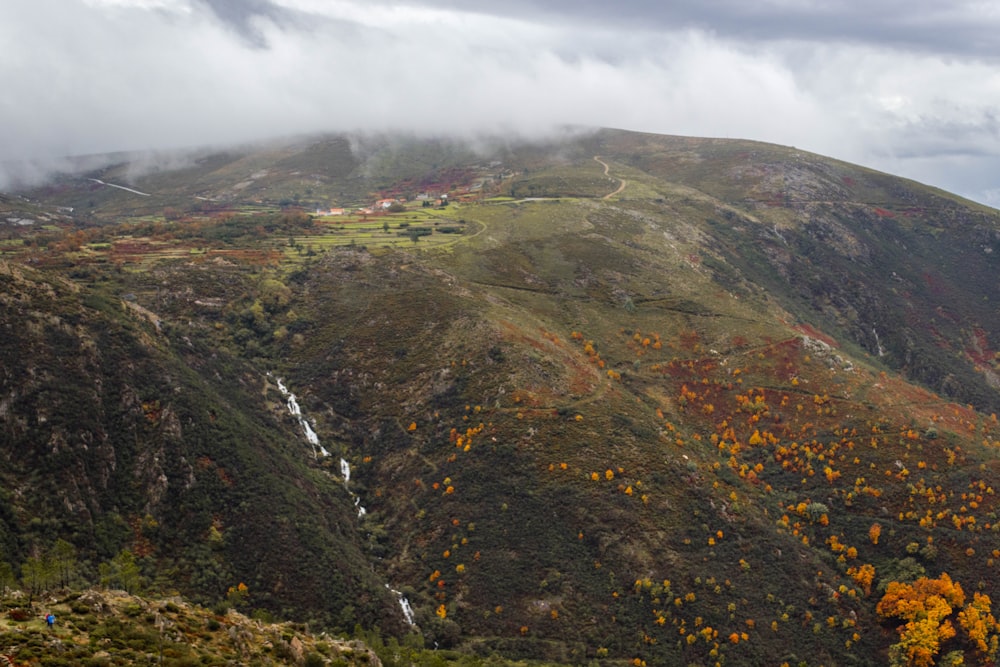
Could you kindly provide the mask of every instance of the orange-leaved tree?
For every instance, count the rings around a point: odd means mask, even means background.
[[[966,633],[976,652],[990,661],[994,661],[998,651],[1000,626],[991,613],[990,609],[991,601],[989,596],[975,592],[972,600],[958,615],[959,624]]]
[[[898,628],[901,640],[889,649],[890,664],[897,666],[931,667],[943,644],[954,638],[954,652],[948,656],[965,659],[961,648],[967,647],[980,657],[983,664],[992,664],[996,656],[1000,626],[992,615],[990,609],[991,599],[986,595],[975,593],[971,602],[965,606],[965,594],[960,584],[951,580],[947,573],[943,573],[936,579],[921,577],[912,583],[890,582],[883,597],[877,605],[877,613],[886,618],[899,618],[905,622]],[[957,632],[952,620],[956,620],[964,636],[956,639]]]

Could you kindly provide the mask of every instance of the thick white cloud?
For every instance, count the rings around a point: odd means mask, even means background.
[[[889,22],[886,12],[873,11],[878,37],[842,34],[848,3],[740,3],[751,27],[742,35],[731,25],[731,3],[721,2],[717,30],[706,4],[666,12],[653,3],[631,2],[633,10],[649,12],[647,22],[632,14],[616,21],[586,2],[540,13],[527,2],[513,2],[509,16],[459,10],[445,2],[398,4],[341,0],[6,0],[0,7],[0,76],[6,91],[0,98],[0,159],[50,159],[69,154],[217,144],[317,131],[365,129],[444,133],[513,132],[531,136],[565,124],[608,126],[664,133],[751,138],[791,145],[907,175],[992,203],[1000,184],[990,180],[1000,159],[996,109],[1000,107],[1000,75],[989,58],[944,47],[910,48],[925,26]],[[956,25],[973,22],[970,5],[954,4],[938,18]],[[793,16],[801,25],[771,25],[765,17]]]

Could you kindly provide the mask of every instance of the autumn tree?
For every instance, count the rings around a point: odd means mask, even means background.
[[[975,592],[972,600],[958,615],[958,621],[960,626],[965,632],[975,652],[988,662],[995,662],[998,651],[1000,625],[991,613],[990,609],[991,601],[989,596]]]
[[[861,586],[866,596],[870,595],[872,583],[874,579],[875,569],[871,564],[863,564],[858,567],[849,567],[847,573],[857,584]]]
[[[241,582],[236,586],[231,586],[227,589],[226,598],[229,604],[238,609],[243,607],[249,597],[249,590],[245,583]]]
[[[982,658],[984,663],[991,664],[996,656],[1000,629],[990,610],[991,601],[988,596],[975,593],[971,602],[964,606],[965,595],[960,584],[951,580],[947,573],[943,573],[936,579],[921,577],[912,583],[890,582],[883,597],[875,608],[883,618],[898,618],[905,622],[897,628],[901,640],[892,646],[889,653],[891,665],[898,666],[932,667],[943,645],[953,639],[959,647],[967,647]],[[961,649],[948,654],[953,658],[963,656]],[[963,636],[956,639],[957,631],[953,620],[963,631]]]

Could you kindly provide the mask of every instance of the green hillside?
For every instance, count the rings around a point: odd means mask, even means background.
[[[998,213],[925,186],[789,148],[744,141],[682,138],[604,130],[539,145],[328,137],[203,156],[182,168],[128,179],[129,165],[62,180],[27,196],[41,206],[74,208],[67,220],[10,227],[2,267],[2,546],[14,574],[64,540],[79,553],[76,583],[96,582],[123,549],[136,556],[145,588],[212,604],[240,581],[253,592],[247,608],[337,631],[359,628],[482,660],[539,660],[562,664],[957,664],[992,664],[1000,628],[987,612],[997,594],[998,369],[1000,217]],[[311,446],[280,387],[293,392],[320,444]],[[412,625],[392,588],[414,607]]]

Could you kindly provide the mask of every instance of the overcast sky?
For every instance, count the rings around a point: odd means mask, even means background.
[[[0,159],[48,160],[67,155],[227,143],[316,131],[401,130],[435,133],[515,132],[530,137],[564,124],[613,127],[659,133],[755,139],[794,146],[914,178],[1000,207],[1000,3],[991,0],[494,0],[0,0]]]

